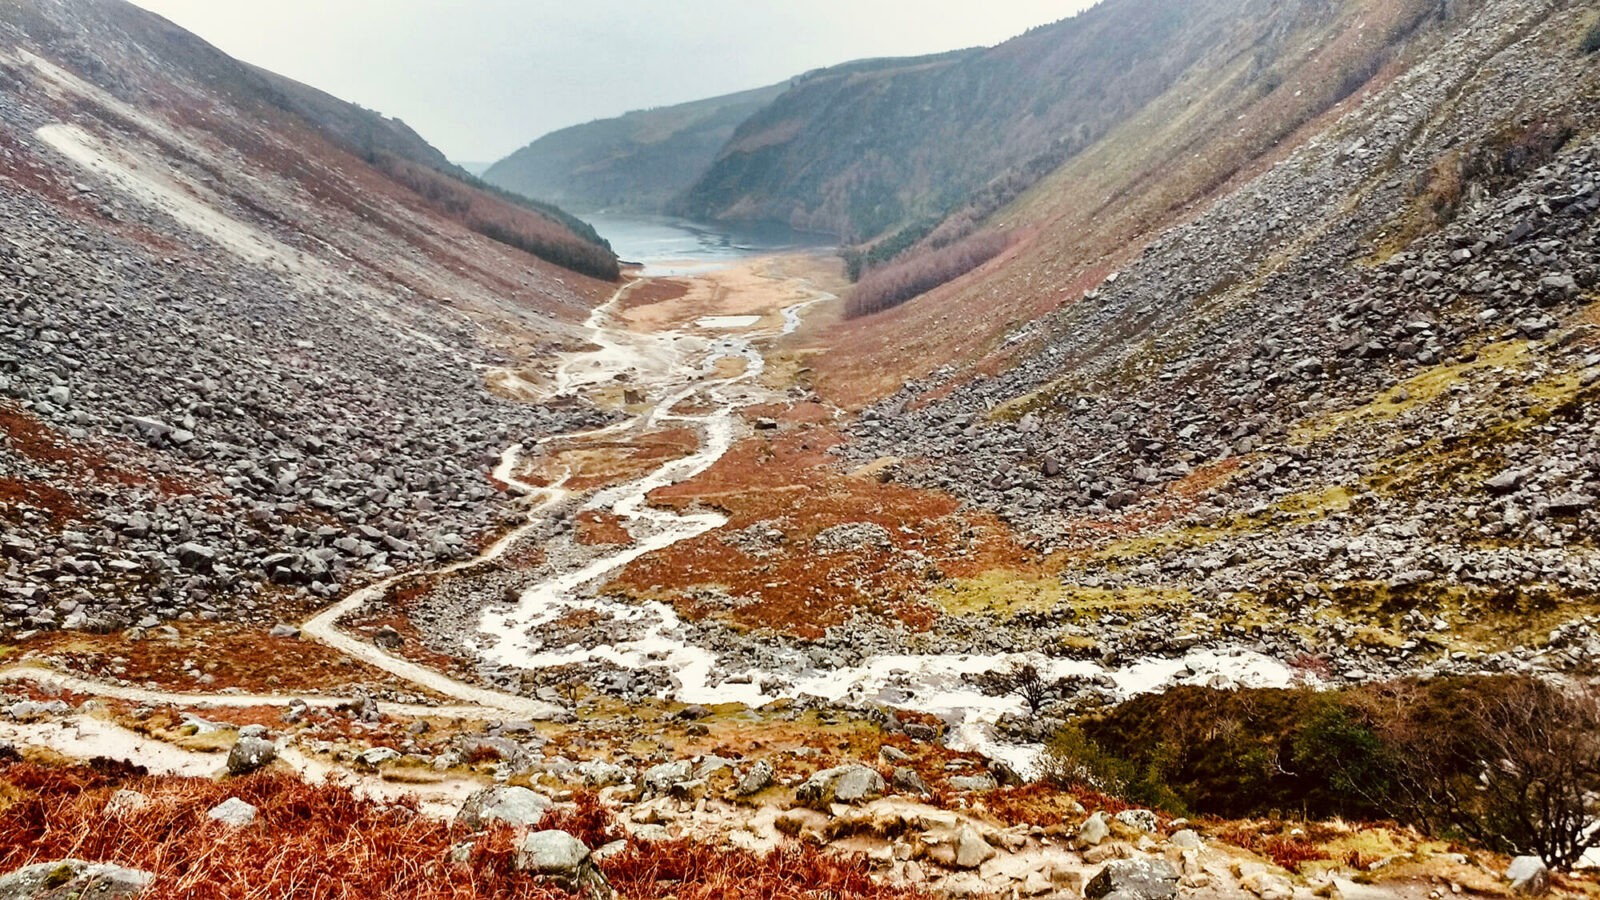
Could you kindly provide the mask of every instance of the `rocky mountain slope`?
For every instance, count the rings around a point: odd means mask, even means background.
[[[1150,647],[1219,633],[1252,634],[1283,658],[1321,659],[1333,674],[1360,680],[1380,672],[1515,669],[1590,671],[1594,655],[1598,462],[1591,402],[1600,377],[1596,324],[1597,71],[1580,40],[1595,25],[1593,9],[1575,2],[1450,3],[1440,28],[1448,52],[1417,53],[1275,154],[1259,173],[1235,180],[1190,221],[1162,232],[1116,269],[1069,252],[1083,234],[1066,214],[1082,171],[1066,167],[1011,211],[1041,223],[1028,245],[986,272],[889,315],[903,324],[952,316],[995,295],[1029,295],[1058,309],[1015,327],[970,367],[949,366],[868,411],[849,452],[855,459],[905,458],[900,478],[964,495],[1036,536],[1065,592],[1101,591],[1170,610],[1129,624]]]
[[[506,444],[577,424],[587,417],[508,404],[486,393],[477,369],[519,359],[560,342],[610,286],[556,267],[472,229],[483,224],[425,192],[440,185],[499,225],[574,236],[563,225],[430,169],[440,158],[403,125],[311,93],[284,103],[283,81],[260,76],[157,18],[118,1],[7,0],[0,16],[0,259],[1,527],[4,626],[19,631],[59,625],[113,629],[193,616],[272,621],[293,612],[297,598],[325,597],[368,574],[465,553],[496,520],[496,490],[485,474]],[[349,143],[351,128],[383,135],[372,146],[409,179],[398,179]]]
[[[540,198],[577,210],[662,214],[710,165],[741,123],[781,94],[786,86],[779,85],[683,104],[630,112],[621,116],[567,128],[545,135],[490,167],[483,176],[487,182],[527,196]]]

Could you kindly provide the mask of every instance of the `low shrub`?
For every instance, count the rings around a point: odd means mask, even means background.
[[[1569,867],[1600,839],[1589,827],[1600,817],[1600,694],[1592,685],[1547,683],[1533,678],[1478,676],[1366,685],[1328,693],[1306,689],[1217,691],[1190,686],[1137,698],[1063,728],[1045,752],[1050,777],[1066,785],[1080,784],[1166,808],[1234,818],[1287,815],[1402,820],[1443,836],[1467,838],[1502,853],[1538,855],[1553,867]]]
[[[1057,786],[1068,790],[1106,795],[1128,802],[1179,814],[1188,811],[1183,799],[1168,786],[1163,777],[1161,755],[1153,754],[1147,759],[1136,761],[1108,751],[1086,734],[1078,725],[1069,723],[1058,731],[1047,745],[1042,758],[1043,777]]]

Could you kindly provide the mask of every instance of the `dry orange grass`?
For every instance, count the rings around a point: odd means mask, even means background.
[[[927,588],[945,578],[970,577],[1000,566],[1025,571],[1032,562],[1001,521],[986,513],[960,509],[954,498],[934,492],[842,474],[828,450],[842,440],[830,427],[799,427],[741,441],[700,477],[652,493],[651,502],[674,507],[706,504],[726,511],[730,520],[724,528],[653,553],[628,566],[609,587],[670,602],[692,617],[714,616],[741,627],[764,627],[812,638],[863,609],[899,619],[918,629],[931,625],[933,610],[920,601]],[[861,546],[833,552],[814,551],[811,543],[820,531],[846,523],[870,523],[883,527],[891,537],[887,547]],[[736,544],[732,535],[759,523],[769,523],[783,533],[783,545],[767,557],[758,556]],[[737,600],[730,610],[694,603],[681,595],[695,586],[718,586]]]
[[[467,836],[447,823],[421,814],[413,803],[381,804],[363,800],[341,785],[313,786],[282,774],[262,774],[226,781],[148,777],[120,764],[56,767],[13,761],[0,768],[0,871],[67,857],[120,864],[152,872],[156,877],[149,895],[159,900],[243,898],[463,900],[480,897],[555,900],[569,896],[514,869],[516,831],[501,827],[476,838],[466,863],[451,862],[451,848]],[[602,867],[623,898],[675,897],[686,900],[734,897],[774,900],[911,900],[922,895],[875,884],[862,861],[826,855],[811,847],[787,847],[764,856],[685,842],[634,843]],[[550,813],[541,826],[566,830],[594,848],[621,835],[610,815],[589,796],[579,796],[576,808]],[[238,797],[260,809],[255,825],[233,829],[208,820],[205,812],[228,797]],[[120,788],[136,789],[148,799],[142,807],[115,813],[106,810],[111,796]]]
[[[631,285],[618,304],[621,310],[626,311],[682,298],[689,292],[689,285],[683,281],[667,278],[652,278],[641,279]]]
[[[18,650],[31,656],[58,658],[67,669],[93,677],[117,677],[141,684],[152,682],[171,689],[216,691],[231,687],[253,693],[283,691],[335,690],[342,685],[359,684],[409,687],[385,672],[356,661],[324,645],[307,640],[269,637],[264,630],[228,623],[177,623],[179,641],[155,637],[130,642],[121,634],[100,635],[67,631],[42,633],[21,644]],[[213,682],[201,686],[183,673],[190,660],[200,663],[201,672],[212,676]],[[284,608],[280,613],[293,622],[298,611]]]
[[[469,865],[452,865],[449,851],[456,838],[446,824],[422,815],[412,804],[381,805],[364,801],[342,786],[311,786],[289,775],[260,775],[224,782],[199,779],[143,778],[127,768],[110,765],[57,768],[18,763],[0,769],[0,780],[11,786],[14,799],[0,814],[0,870],[69,857],[120,864],[155,873],[153,893],[156,898],[235,898],[258,897],[340,898],[409,897],[424,900],[489,896],[550,900],[565,897],[514,872],[511,831],[495,831],[474,847]],[[229,797],[238,797],[260,809],[256,825],[233,829],[207,819],[206,811]],[[123,786],[149,797],[143,808],[108,814],[110,795]]]
[[[612,440],[575,440],[560,446],[538,460],[528,478],[531,482],[549,484],[566,474],[565,487],[573,491],[584,491],[612,486],[644,476],[670,461],[690,455],[698,449],[698,435],[690,429],[677,428]],[[680,414],[686,411],[681,407],[675,410]]]
[[[595,510],[586,510],[576,517],[575,541],[586,546],[611,546],[632,544],[632,536],[626,528],[622,518],[612,513]]]

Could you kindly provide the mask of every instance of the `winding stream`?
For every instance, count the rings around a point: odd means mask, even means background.
[[[1021,661],[1033,662],[1047,678],[1079,676],[1103,679],[1119,698],[1183,683],[1282,687],[1300,676],[1277,660],[1243,648],[1199,650],[1180,658],[1147,658],[1117,669],[1034,654],[974,654],[882,655],[852,667],[822,668],[797,650],[781,653],[783,669],[744,668],[693,642],[693,632],[667,603],[623,601],[586,592],[604,577],[649,553],[722,527],[727,518],[714,511],[677,512],[649,505],[649,492],[696,477],[728,453],[740,432],[738,410],[778,398],[756,380],[766,365],[758,344],[795,333],[807,308],[833,297],[823,292],[781,310],[781,327],[764,330],[728,316],[700,326],[718,331],[716,338],[681,332],[637,334],[611,323],[631,284],[593,311],[587,321],[592,349],[567,355],[554,373],[552,397],[616,383],[620,374],[654,399],[646,413],[590,432],[548,436],[539,443],[573,441],[670,424],[696,431],[699,448],[632,481],[593,492],[578,510],[605,510],[623,521],[634,542],[573,569],[553,575],[522,592],[514,603],[484,610],[475,651],[483,660],[534,671],[581,662],[665,673],[663,698],[688,703],[740,703],[754,707],[785,697],[813,696],[841,706],[883,705],[935,714],[950,724],[951,747],[982,752],[1027,772],[1040,748],[997,741],[992,727],[1002,715],[1026,711],[1019,698],[985,696],[965,678]],[[562,711],[550,703],[469,683],[393,654],[339,629],[341,619],[383,598],[390,587],[417,574],[404,572],[359,589],[303,624],[302,634],[460,705],[385,704],[394,712],[406,715],[551,717]],[[105,684],[34,666],[0,669],[0,681],[32,681],[51,688],[144,702],[225,706],[308,704],[331,707],[352,699],[319,695],[171,692]],[[564,478],[546,487],[518,480],[524,447],[515,445],[505,450],[491,477],[534,498],[527,519],[477,556],[436,570],[435,574],[458,572],[498,558],[545,525],[550,512],[573,497]],[[598,646],[549,646],[545,626],[574,611],[592,612],[635,637]],[[720,362],[741,359],[744,368],[735,375],[718,375]],[[704,413],[672,411],[693,398],[710,408]]]
[[[796,332],[806,308],[832,297],[823,293],[784,309],[778,331],[751,329],[755,317],[710,317],[697,323],[726,333],[710,343],[675,331],[656,336],[622,335],[609,324],[617,299],[599,308],[588,320],[595,349],[564,360],[555,379],[558,393],[609,381],[622,372],[635,373],[640,365],[673,373],[653,385],[659,398],[648,412],[619,427],[650,427],[669,422],[696,430],[701,444],[694,454],[667,463],[642,478],[596,492],[581,508],[618,515],[635,541],[630,545],[530,587],[511,605],[484,612],[476,652],[489,661],[531,671],[587,662],[664,672],[670,684],[661,697],[687,703],[741,703],[754,707],[783,697],[814,696],[841,705],[880,704],[935,714],[951,724],[953,747],[980,751],[1030,769],[1038,747],[1004,745],[995,739],[992,726],[1003,714],[1024,712],[1020,699],[985,696],[964,678],[1026,659],[1050,678],[1070,676],[1105,677],[1120,698],[1179,683],[1281,686],[1294,682],[1297,674],[1278,661],[1245,649],[1196,651],[1181,658],[1150,658],[1112,670],[1093,663],[1023,654],[885,655],[853,667],[822,670],[802,656],[782,672],[752,668],[729,672],[716,652],[694,644],[690,630],[669,605],[653,601],[634,603],[586,593],[585,589],[640,557],[723,526],[727,518],[713,511],[676,512],[648,505],[650,491],[695,477],[715,464],[734,444],[739,408],[775,399],[754,381],[766,363],[756,344]],[[575,611],[591,612],[636,637],[598,646],[549,646],[544,627]],[[696,396],[713,404],[711,411],[687,416],[670,410]],[[745,371],[733,377],[713,376],[720,360],[742,357]]]

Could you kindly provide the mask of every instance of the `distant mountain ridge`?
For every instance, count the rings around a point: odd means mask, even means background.
[[[489,167],[482,177],[492,185],[583,211],[665,212],[671,203],[699,178],[745,119],[780,96],[787,86],[776,85],[694,102],[637,111],[552,132]]]
[[[1270,93],[1278,61],[1305,35],[1320,33],[1344,12],[1342,4],[1317,0],[1280,3],[1269,0],[1107,0],[1071,18],[1047,24],[993,47],[964,49],[920,57],[858,60],[801,74],[786,85],[598,121],[546,135],[491,168],[485,177],[490,183],[580,209],[669,213],[699,220],[769,222],[836,235],[848,244],[867,244],[894,234],[898,254],[955,217],[961,235],[1180,84],[1211,78],[1253,84]],[[1351,91],[1373,73],[1365,71],[1350,80]]]
[[[1108,0],[1074,17],[1042,26],[997,46],[930,57],[841,66],[808,74],[779,99],[746,121],[709,169],[684,196],[675,211],[693,217],[740,220],[767,219],[837,234],[849,242],[866,241],[917,219],[950,215],[986,186],[1013,180],[1001,203],[1103,136],[1197,67],[1270,66],[1276,41],[1306,19],[1329,18],[1337,7],[1324,3],[1277,3],[1266,0]]]

